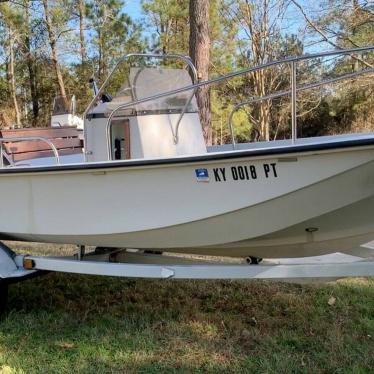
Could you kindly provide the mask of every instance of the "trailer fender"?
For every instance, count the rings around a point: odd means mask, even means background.
[[[4,244],[0,242],[0,278],[5,279],[11,277],[12,275],[18,268],[15,262],[15,253],[8,247]]]

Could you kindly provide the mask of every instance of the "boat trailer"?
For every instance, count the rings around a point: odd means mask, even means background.
[[[6,245],[0,241],[0,311],[4,309],[6,303],[8,284],[18,282],[48,272],[57,272],[118,277],[165,279],[206,279],[258,279],[278,281],[297,282],[329,281],[347,277],[357,277],[374,276],[374,258],[364,258],[349,256],[343,262],[335,260],[329,261],[318,260],[313,262],[304,259],[305,263],[294,261],[289,262],[265,261],[261,264],[256,265],[257,261],[245,261],[241,263],[230,263],[214,260],[206,260],[201,257],[193,258],[171,255],[165,255],[160,252],[130,250],[115,248],[102,249],[98,247],[93,251],[86,253],[84,246],[79,246],[76,255],[68,257],[59,257],[18,255]]]
[[[374,276],[374,258],[363,258],[351,256],[353,260],[342,262],[338,261],[326,262],[308,262],[306,257],[306,263],[284,263],[272,261],[267,261],[263,264],[233,263],[211,260],[205,260],[202,255],[197,258],[186,258],[181,256],[165,255],[160,252],[145,251],[129,250],[116,248],[100,249],[85,254],[85,246],[79,246],[77,254],[67,257],[58,257],[23,255],[18,255],[0,241],[0,279],[16,281],[41,271],[136,278],[176,279],[263,279],[280,281],[284,280],[301,279],[306,280],[316,278],[326,279],[348,277],[355,277]]]

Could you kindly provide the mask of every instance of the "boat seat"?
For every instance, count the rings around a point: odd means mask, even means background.
[[[9,130],[0,130],[0,138],[11,139],[21,137],[42,137],[51,141],[57,149],[60,156],[82,153],[83,145],[83,141],[79,136],[79,132],[76,128],[66,127],[60,128],[33,128]],[[45,141],[31,140],[30,141],[24,140],[23,141],[5,142],[3,144],[3,149],[8,157],[13,163],[25,160],[47,157],[53,157],[54,154],[49,145]]]

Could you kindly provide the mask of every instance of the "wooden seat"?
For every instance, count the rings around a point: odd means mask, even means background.
[[[82,153],[83,144],[83,140],[79,138],[79,131],[75,128],[63,127],[61,128],[35,128],[8,130],[0,130],[0,138],[9,139],[22,137],[42,137],[51,141],[57,149],[60,156]],[[53,157],[54,154],[50,146],[45,142],[41,140],[22,140],[24,141],[3,142],[3,149],[13,162],[45,157]]]

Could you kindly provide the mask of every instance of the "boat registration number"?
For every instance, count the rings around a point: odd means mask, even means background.
[[[251,180],[255,180],[261,178],[278,178],[277,163],[265,163],[261,165],[241,165],[229,167],[223,167],[208,169],[203,168],[195,169],[196,178],[198,182],[209,182],[211,177],[213,181],[218,182],[236,181]]]

